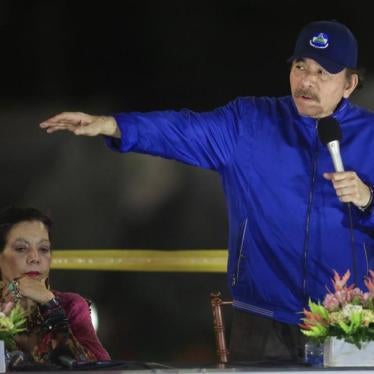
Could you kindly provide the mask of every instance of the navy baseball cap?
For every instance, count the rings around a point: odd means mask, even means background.
[[[357,69],[358,49],[358,45],[356,39],[350,30],[344,25],[336,21],[317,21],[308,24],[302,29],[298,37],[293,54],[289,59],[289,62],[299,58],[311,58],[320,64],[324,69],[333,74],[339,73],[345,68]]]

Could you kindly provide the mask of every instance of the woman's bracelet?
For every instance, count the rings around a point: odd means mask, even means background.
[[[51,300],[44,304],[39,304],[39,310],[44,320],[43,325],[42,324],[44,330],[49,331],[55,330],[62,331],[67,331],[69,325],[64,310],[56,298],[52,298]]]
[[[61,306],[58,300],[54,297],[46,303],[42,304],[39,304],[39,309],[41,312],[41,313],[61,307]]]

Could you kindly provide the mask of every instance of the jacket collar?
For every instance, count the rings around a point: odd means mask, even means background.
[[[332,117],[336,119],[341,125],[342,123],[349,112],[352,106],[351,102],[347,99],[346,98],[342,98],[341,102],[340,102],[332,115]],[[305,125],[306,126],[316,126],[317,119],[307,116],[300,115],[298,112],[292,96],[290,96],[294,112],[295,112],[296,117],[298,117],[299,121]]]
[[[332,116],[334,118],[341,124],[342,124],[345,118],[350,111],[352,107],[352,106],[351,102],[347,99],[343,98],[336,109]]]

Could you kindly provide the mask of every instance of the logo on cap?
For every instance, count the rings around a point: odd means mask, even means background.
[[[315,48],[324,49],[328,47],[329,46],[327,34],[323,33],[319,33],[318,35],[313,37],[309,42],[311,46]]]

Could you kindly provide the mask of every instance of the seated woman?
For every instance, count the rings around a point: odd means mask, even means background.
[[[64,354],[78,361],[110,360],[109,355],[98,340],[91,321],[89,305],[85,299],[76,293],[61,292],[49,289],[48,279],[51,261],[51,252],[50,231],[52,223],[48,217],[36,209],[30,208],[10,208],[0,213],[0,275],[2,281],[0,287],[0,303],[5,303],[10,301],[19,302],[26,312],[27,318],[27,331],[16,336],[17,349],[27,354],[31,360],[40,363],[56,363],[58,355]]]

